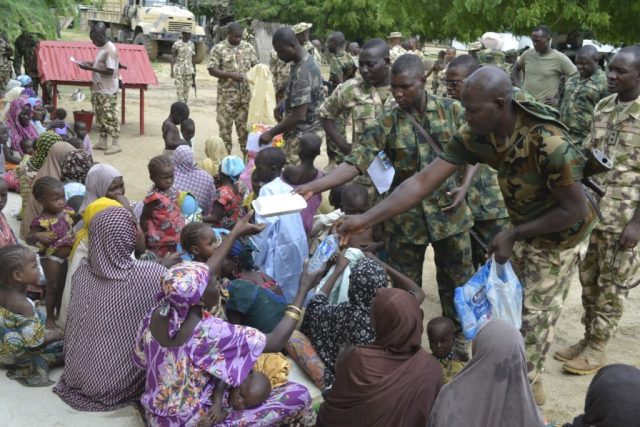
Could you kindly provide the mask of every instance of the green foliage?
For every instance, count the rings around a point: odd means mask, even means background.
[[[23,24],[26,29],[32,32],[41,34],[48,38],[56,38],[57,16],[68,16],[76,14],[76,2],[72,0],[0,0],[0,22],[2,22],[2,29],[11,41],[15,39],[21,32],[20,25]],[[53,8],[56,12],[52,13]]]

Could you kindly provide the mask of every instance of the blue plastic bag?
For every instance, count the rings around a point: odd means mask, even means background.
[[[466,284],[455,289],[454,300],[454,304],[466,339],[472,340],[483,325],[485,323],[492,318],[492,314],[491,305],[487,296],[487,289],[488,279],[491,267],[491,261],[489,261],[476,272]]]
[[[509,260],[504,264],[499,264],[492,258],[488,263],[490,267],[489,275],[487,281],[487,297],[491,305],[492,311],[492,317],[507,322],[519,330],[522,322],[522,303],[523,297],[522,286],[513,269]]]

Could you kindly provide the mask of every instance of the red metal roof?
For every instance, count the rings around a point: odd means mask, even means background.
[[[41,81],[74,82],[91,82],[92,72],[81,69],[69,58],[74,57],[77,62],[89,61],[93,62],[99,49],[91,42],[40,41],[38,46],[37,55],[39,73]],[[117,43],[117,47],[120,63],[129,69],[120,69],[120,78],[125,85],[151,85],[158,86],[158,81],[147,55],[146,51],[142,45],[124,44]]]

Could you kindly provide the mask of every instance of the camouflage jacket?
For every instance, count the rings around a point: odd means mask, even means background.
[[[285,91],[289,77],[290,65],[283,61],[279,59],[275,50],[272,50],[270,57],[270,69],[272,76],[274,87],[276,93]]]
[[[306,41],[303,46],[303,47],[313,58],[318,66],[322,65],[323,60],[322,55],[318,50],[310,41]]]
[[[602,99],[609,95],[606,79],[606,75],[602,70],[597,70],[592,76],[586,79],[582,79],[578,73],[568,77],[564,85],[560,91],[560,119],[569,129],[574,139],[575,143],[580,144],[588,134],[591,127],[595,105]]]
[[[456,165],[486,163],[498,172],[498,180],[512,223],[517,226],[543,216],[556,207],[557,203],[551,192],[551,188],[563,188],[581,180],[583,176],[584,160],[578,149],[572,142],[564,126],[549,115],[545,114],[546,109],[540,108],[538,103],[514,102],[517,109],[517,116],[515,129],[510,139],[499,152],[496,148],[496,142],[493,135],[483,136],[473,134],[467,124],[460,129],[446,146],[441,156],[446,161]],[[574,247],[588,236],[595,224],[595,212],[590,208],[589,215],[572,226],[558,232],[541,235],[527,240],[531,244],[539,248],[551,248],[566,249]]]
[[[0,36],[0,72],[7,73],[10,77],[11,71],[11,61],[10,59],[13,54],[13,50],[11,47],[5,36]]]
[[[15,39],[15,54],[13,64],[16,75],[22,74],[21,68],[24,62],[24,73],[30,75],[37,74],[37,65],[36,50],[38,39],[34,34],[24,31]]]
[[[174,70],[175,75],[189,75],[194,74],[193,58],[195,54],[195,47],[193,41],[184,42],[181,40],[177,40],[172,47],[172,54],[176,55]]]
[[[362,174],[366,174],[369,166],[379,152],[383,150],[395,169],[395,174],[391,191],[437,158],[437,153],[417,130],[406,112],[396,106],[379,117],[376,124],[366,131],[359,144],[345,159],[347,163],[355,165]],[[449,178],[431,195],[427,197],[417,206],[388,220],[385,224],[386,232],[401,242],[423,245],[466,231],[473,225],[470,213],[465,202],[447,213],[441,209],[448,206],[453,202],[447,193],[457,186],[455,176]],[[440,146],[444,146],[462,123],[462,107],[457,101],[440,98],[427,93],[427,99],[424,115],[417,119],[425,129]]]
[[[226,39],[213,47],[210,52],[208,68],[215,68],[223,71],[230,72],[247,73],[249,69],[258,63],[257,55],[253,46],[249,43],[243,40],[238,46],[232,46]],[[251,94],[249,84],[245,81],[241,82],[237,82],[229,78],[219,78],[217,88],[218,102],[235,103],[249,102]]]
[[[330,69],[329,74],[330,72],[329,80],[333,82],[333,81],[337,80],[341,83],[345,82],[355,76],[357,68],[350,55],[344,52],[340,52],[337,54],[333,54],[328,57]]]
[[[507,71],[508,69],[505,58],[505,54],[501,51],[492,49],[483,49],[477,53],[477,60],[480,65],[494,65],[503,70]]]
[[[407,53],[407,51],[399,45],[395,45],[397,46],[393,46],[390,50],[390,61],[392,65],[400,56],[401,56]]]
[[[324,99],[324,94],[319,66],[315,61],[311,55],[306,54],[301,61],[291,64],[290,74],[285,93],[284,106],[284,112],[285,116],[289,114],[293,108],[301,105],[308,104],[306,116],[304,120],[296,126],[296,128],[284,135],[285,139],[290,139],[302,133],[315,129],[322,129],[319,120],[318,111]]]
[[[446,65],[444,68],[437,73],[437,84],[436,95],[442,97],[449,98],[448,94],[446,82]],[[436,79],[435,75],[433,79]]]
[[[614,170],[608,173],[594,176],[594,180],[604,187],[606,193],[599,203],[604,219],[596,228],[606,231],[620,233],[632,217],[640,204],[640,97],[627,106],[617,104],[617,95],[615,94],[602,100],[596,105],[590,134],[584,142],[584,147],[597,148],[612,160]]]

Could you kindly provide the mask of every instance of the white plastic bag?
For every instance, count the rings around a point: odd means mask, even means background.
[[[490,262],[490,268],[486,286],[487,297],[492,307],[492,317],[507,322],[519,330],[522,322],[522,302],[523,294],[521,284],[514,271],[509,260],[504,264],[498,264],[492,256]]]

